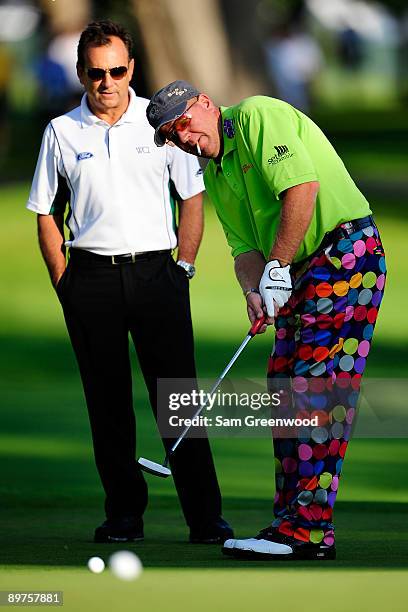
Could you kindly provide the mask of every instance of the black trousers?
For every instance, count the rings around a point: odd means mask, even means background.
[[[136,461],[136,423],[132,399],[132,383],[129,353],[129,331],[133,340],[154,413],[157,416],[157,378],[196,378],[188,281],[183,270],[177,266],[169,253],[163,253],[137,260],[133,263],[114,265],[87,252],[71,249],[70,261],[57,289],[71,341],[78,361],[90,419],[96,464],[106,495],[105,510],[108,518],[123,516],[142,517],[148,501],[147,485]],[[183,440],[173,457],[170,465],[186,522],[192,528],[199,528],[221,515],[221,498],[208,438]],[[164,439],[164,445],[167,449],[175,440]]]

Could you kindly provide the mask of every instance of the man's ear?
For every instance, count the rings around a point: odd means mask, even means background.
[[[134,61],[133,57],[129,62],[129,66],[128,71],[129,81],[131,80],[133,75],[135,62]]]
[[[200,93],[198,97],[199,102],[205,107],[203,108],[207,108],[209,109],[214,107],[215,106],[211,99],[205,94],[201,93]]]

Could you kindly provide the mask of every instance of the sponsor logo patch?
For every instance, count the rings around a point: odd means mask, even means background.
[[[242,166],[242,170],[244,173],[245,175],[252,167],[253,169],[253,164],[245,164]]]
[[[89,159],[93,157],[93,153],[89,152],[82,152],[77,155],[77,161],[80,161],[85,159]]]
[[[148,146],[136,146],[136,151],[137,149],[138,154],[149,154],[150,152],[150,147]]]
[[[231,139],[235,136],[235,130],[234,126],[233,121],[232,119],[225,119],[223,125],[223,130],[227,137]]]
[[[198,177],[203,174],[203,169],[201,168],[199,168],[196,173],[195,176]]]
[[[290,153],[289,149],[287,145],[276,145],[278,146],[274,146],[276,153],[268,159],[268,164],[273,165],[290,158],[294,155],[294,153]]]

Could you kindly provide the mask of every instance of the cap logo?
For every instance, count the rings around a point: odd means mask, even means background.
[[[178,87],[168,93],[167,95],[169,98],[173,96],[173,95],[182,96],[188,90],[185,88],[180,90]]]

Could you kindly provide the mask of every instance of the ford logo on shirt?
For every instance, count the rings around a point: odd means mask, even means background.
[[[93,153],[89,152],[82,152],[77,155],[77,161],[82,161],[80,160],[88,159],[93,157]]]

